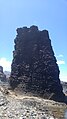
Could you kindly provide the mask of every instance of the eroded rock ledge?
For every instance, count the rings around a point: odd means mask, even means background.
[[[17,87],[18,86],[18,89],[22,88],[22,91],[31,93],[37,96],[39,96],[50,99],[53,99],[57,101],[64,101],[65,99],[65,95],[63,94],[63,90],[61,84],[60,85],[59,72],[59,68],[57,64],[56,58],[55,58],[53,50],[51,45],[51,41],[49,37],[49,34],[47,30],[44,30],[40,31],[37,26],[32,26],[29,28],[25,27],[17,29],[17,35],[14,41],[15,45],[14,48],[16,49],[13,52],[13,59],[12,63],[11,70],[10,84],[13,89]],[[21,86],[19,86],[20,83]]]

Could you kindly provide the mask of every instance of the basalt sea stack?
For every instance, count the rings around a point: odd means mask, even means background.
[[[25,27],[17,29],[17,35],[14,41],[15,43],[15,47],[14,45],[15,50],[13,52],[13,58],[11,70],[10,84],[13,89],[17,87],[20,83],[22,86],[22,91],[27,92],[34,94],[38,96],[41,96],[45,98],[53,99],[58,101],[62,101],[64,100],[64,96],[62,87],[60,83],[59,74],[59,68],[57,64],[56,58],[55,58],[53,50],[51,45],[51,41],[49,37],[49,34],[47,30],[44,30],[40,31],[37,26],[32,26],[29,28]]]

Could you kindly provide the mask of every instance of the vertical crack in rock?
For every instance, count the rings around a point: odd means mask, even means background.
[[[12,88],[14,88],[21,84],[22,90],[26,92],[31,92],[32,94],[36,94],[37,96],[41,96],[45,98],[53,99],[55,100],[62,101],[64,100],[64,96],[62,87],[60,83],[59,74],[59,68],[57,64],[56,58],[55,58],[53,50],[51,45],[51,41],[49,37],[49,34],[47,30],[41,30],[43,31],[38,30],[38,27],[33,25],[29,28],[26,27],[20,28],[17,29],[17,35],[14,41],[15,45],[14,48],[16,49],[13,52],[13,58],[11,70],[10,84]]]

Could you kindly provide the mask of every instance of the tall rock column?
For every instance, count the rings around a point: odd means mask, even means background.
[[[40,31],[37,26],[32,26],[29,28],[25,27],[17,29],[17,35],[14,41],[15,45],[14,48],[16,49],[13,52],[13,59],[12,63],[11,72],[10,84],[12,88],[14,88],[18,86],[20,83],[22,86],[22,90],[26,92],[31,92],[33,94],[47,98],[49,98],[54,99],[59,101],[64,99],[64,95],[62,91],[63,90],[61,85],[60,83],[59,74],[59,70],[56,59],[54,55],[54,53],[51,45],[51,41],[49,37],[49,34],[47,30]]]

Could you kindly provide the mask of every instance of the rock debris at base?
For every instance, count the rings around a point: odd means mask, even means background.
[[[6,94],[4,92],[5,88],[4,90],[3,86],[0,86],[0,119],[64,119],[63,114],[58,118],[57,118],[55,114],[56,112],[55,108],[58,108],[59,106],[59,110],[60,109],[66,106],[64,103],[59,103],[51,100],[47,100],[40,98],[32,96],[29,96],[17,94],[14,92],[10,90],[7,91],[10,93]]]

